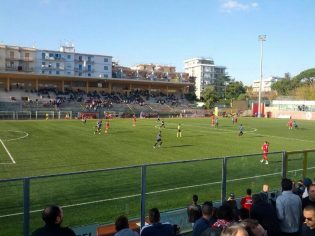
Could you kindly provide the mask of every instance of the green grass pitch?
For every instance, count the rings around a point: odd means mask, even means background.
[[[6,121],[0,121],[0,179],[90,170],[134,165],[237,155],[258,154],[257,156],[234,158],[228,161],[228,181],[227,191],[242,195],[248,186],[258,191],[263,183],[269,182],[275,189],[279,183],[281,167],[281,154],[271,154],[269,165],[263,165],[259,162],[262,144],[266,139],[270,144],[270,152],[315,149],[315,123],[311,121],[298,121],[299,129],[288,130],[287,120],[239,118],[238,123],[233,125],[230,118],[219,118],[219,128],[212,127],[210,118],[196,119],[174,119],[165,119],[166,128],[161,128],[163,142],[162,147],[153,149],[159,124],[156,119],[138,119],[134,128],[132,119],[118,119],[110,120],[110,129],[108,134],[104,134],[104,123],[101,134],[94,134],[95,120],[89,120],[84,125],[80,120]],[[116,216],[123,213],[131,217],[139,217],[140,205],[140,190],[141,168],[131,168],[116,171],[37,179],[31,181],[30,188],[31,215],[31,230],[41,225],[39,210],[48,204],[59,204],[65,207],[65,223],[73,226],[98,222],[112,222]],[[189,203],[192,194],[197,193],[202,201],[210,199],[215,200],[220,199],[222,160],[208,160],[204,161],[156,166],[148,166],[147,171],[147,208],[157,206],[162,210],[185,207]],[[21,235],[22,223],[22,181],[0,183],[0,225],[8,225],[6,235]],[[301,173],[297,170],[302,167],[302,156],[296,155],[289,162],[290,176],[299,178]],[[182,138],[176,138],[177,124],[181,122]],[[244,136],[238,137],[238,127],[242,123],[244,127]],[[310,177],[315,177],[315,171],[309,169]],[[310,165],[315,167],[315,161],[310,160]],[[315,157],[314,152],[309,158]]]

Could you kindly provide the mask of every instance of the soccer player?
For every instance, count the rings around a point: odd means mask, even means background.
[[[240,124],[239,129],[239,136],[242,136],[243,134],[243,126],[244,125]]]
[[[105,124],[105,131],[103,132],[108,133],[109,131],[109,129],[110,125],[108,119]]]
[[[293,121],[293,125],[296,130],[298,128],[298,124],[295,122],[297,121]]]
[[[161,127],[165,128],[165,124],[163,119],[161,122],[160,128],[163,128]]]
[[[160,130],[156,136],[156,142],[153,147],[154,148],[156,148],[157,144],[159,148],[160,146],[161,148],[162,142],[162,137],[161,132]]]
[[[212,119],[211,124],[213,128],[215,124],[215,115],[213,115],[211,117]]]
[[[181,124],[179,123],[177,127],[177,138],[181,137],[180,138],[182,137],[181,132]]]
[[[133,118],[133,127],[137,126],[136,125],[136,115],[134,113]]]
[[[86,120],[87,121],[85,116],[82,116],[82,123],[85,124],[86,124]]]
[[[235,118],[233,114],[232,116],[232,122],[233,126],[235,122]]]
[[[101,134],[102,120],[98,120],[97,124],[96,124],[94,133],[95,135],[98,131],[99,134]]]
[[[262,147],[261,148],[263,151],[263,159],[260,160],[260,161],[262,164],[265,160],[265,164],[269,165],[267,164],[269,164],[268,161],[269,143],[268,141],[265,141]]]
[[[219,126],[218,117],[216,117],[215,120],[215,127],[218,128]]]
[[[288,122],[289,131],[290,130],[292,130],[293,126],[293,120],[290,118]]]

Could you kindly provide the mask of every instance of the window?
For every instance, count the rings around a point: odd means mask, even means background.
[[[91,71],[92,69],[91,65],[88,65],[88,71]]]
[[[69,71],[66,73],[69,75],[71,75],[71,72]]]
[[[49,71],[49,74],[52,74],[52,71]]]
[[[42,67],[45,67],[46,63],[44,62],[42,62]]]
[[[67,59],[71,59],[71,55],[67,55]]]
[[[60,68],[60,63],[56,63],[56,68]]]
[[[60,73],[60,71],[56,71],[56,74],[59,75]]]
[[[82,56],[79,56],[79,61],[82,61]]]
[[[45,59],[45,53],[42,53],[42,59]]]
[[[52,58],[53,57],[53,53],[49,53],[49,57]]]
[[[91,75],[91,73],[88,73],[89,78]]]
[[[108,78],[108,74],[104,74],[104,78]]]
[[[14,62],[12,61],[10,61],[10,67],[14,67]]]
[[[108,62],[108,58],[104,58],[104,62]]]
[[[81,72],[77,75],[82,76],[82,73]]]
[[[79,69],[81,72],[82,68],[82,64],[79,64]]]
[[[49,64],[48,66],[49,68],[52,67],[52,64]]]
[[[104,66],[104,70],[108,70],[108,66]]]
[[[91,56],[88,56],[88,61],[91,61]]]
[[[27,58],[29,58],[29,53],[25,53],[25,58],[29,59]]]
[[[42,74],[46,73],[44,72],[46,71],[42,70]]]
[[[10,58],[13,59],[14,57],[14,52],[12,51],[10,51]]]

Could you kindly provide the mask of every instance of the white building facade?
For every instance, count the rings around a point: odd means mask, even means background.
[[[261,91],[264,92],[270,92],[272,90],[271,87],[273,84],[282,79],[283,78],[272,76],[269,77],[262,80],[262,86]],[[252,88],[253,86],[253,92],[259,92],[260,86],[260,80],[255,80],[253,83]]]
[[[221,76],[225,76],[226,74],[225,69],[226,71],[226,67],[222,66],[216,66],[214,63],[213,59],[205,58],[191,58],[193,59],[188,59],[184,61],[184,65],[185,73],[188,73],[190,77],[195,77],[196,79],[195,78],[196,95],[198,99],[201,97],[201,93],[205,87],[209,85],[213,85],[215,80],[219,77]]]
[[[67,45],[61,46],[59,51],[55,50],[28,48],[16,46],[0,45],[0,70],[3,71],[13,72],[17,71],[24,72],[29,72],[37,74],[60,76],[90,77],[104,79],[112,77],[112,57],[110,56],[90,54],[80,53],[76,53],[73,44],[69,44]]]

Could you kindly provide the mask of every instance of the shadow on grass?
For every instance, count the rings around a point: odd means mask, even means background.
[[[190,145],[186,144],[187,145],[177,145],[162,147],[165,148],[171,148],[184,147],[189,147],[194,145]]]

